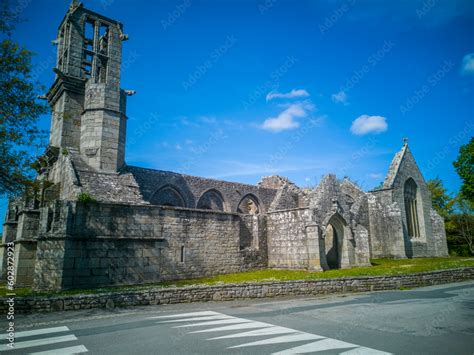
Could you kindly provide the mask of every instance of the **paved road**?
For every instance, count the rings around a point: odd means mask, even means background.
[[[68,354],[86,352],[93,354],[285,354],[307,353],[328,354],[474,354],[474,281],[411,290],[319,298],[274,299],[153,306],[114,310],[95,310],[24,316],[16,319],[16,350],[6,350],[5,334],[0,334],[0,353]]]

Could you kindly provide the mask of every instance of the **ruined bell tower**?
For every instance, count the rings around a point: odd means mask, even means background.
[[[80,4],[73,2],[58,29],[58,37],[54,42],[57,46],[56,79],[46,96],[53,110],[51,126],[50,145],[54,147],[66,148],[75,148],[80,151],[82,159],[90,166],[100,171],[115,172],[124,165],[126,125],[126,93],[120,87],[122,41],[128,38],[122,31],[122,24],[118,22],[86,9]]]

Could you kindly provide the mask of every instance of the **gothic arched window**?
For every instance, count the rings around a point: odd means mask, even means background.
[[[197,204],[197,208],[200,209],[205,209],[217,211],[224,211],[224,201],[222,195],[219,191],[212,189],[207,191],[202,195]]]
[[[417,191],[418,190],[417,185],[413,179],[409,178],[406,182],[404,188],[404,197],[407,227],[408,237],[420,237],[420,231],[418,214]]]

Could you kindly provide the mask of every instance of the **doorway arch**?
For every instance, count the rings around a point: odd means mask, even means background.
[[[346,223],[342,217],[337,213],[331,217],[327,223],[325,228],[324,249],[325,256],[327,264],[330,269],[336,269],[341,268],[342,252],[342,248],[344,237],[344,231]]]

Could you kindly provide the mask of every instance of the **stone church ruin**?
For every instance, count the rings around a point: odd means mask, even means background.
[[[7,243],[14,242],[16,287],[27,286],[39,290],[58,290],[70,288],[149,283],[266,268],[303,269],[318,271],[370,265],[369,258],[400,258],[448,256],[443,219],[432,209],[430,193],[406,141],[394,157],[382,187],[366,193],[348,179],[339,180],[328,174],[313,191],[304,191],[285,178],[277,176],[265,177],[255,186],[126,165],[125,158],[127,96],[134,93],[120,88],[122,43],[128,38],[121,23],[73,3],[59,26],[55,79],[46,96],[52,110],[49,146],[38,162],[39,193],[10,201],[4,226],[1,253],[1,276],[6,277]]]

